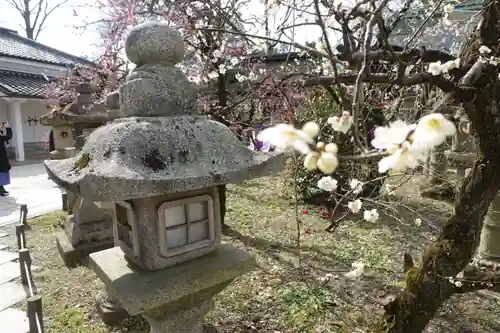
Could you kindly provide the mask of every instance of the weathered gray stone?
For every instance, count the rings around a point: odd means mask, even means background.
[[[103,210],[96,207],[91,200],[84,199],[77,193],[62,185],[66,192],[63,196],[63,207],[71,214],[68,218],[65,225],[65,231],[56,234],[57,246],[63,261],[69,266],[73,266],[89,253],[108,248],[113,246],[112,212],[108,210]],[[86,83],[80,83],[73,86],[79,94],[76,99],[64,108],[55,109],[42,117],[47,125],[53,125],[54,135],[61,135],[62,128],[72,133],[71,137],[66,137],[63,148],[56,149],[51,155],[54,160],[65,159],[76,155],[82,147],[86,136],[97,126],[102,124],[111,119],[102,104],[88,105],[93,101],[90,94],[102,90],[97,86]],[[78,138],[80,142],[75,142],[73,133],[81,133],[83,137]]]
[[[67,217],[63,232],[56,234],[56,240],[59,252],[66,265],[70,266],[74,266],[80,262],[82,258],[93,252],[112,247],[114,245],[113,236],[113,220],[112,211],[99,208],[91,201],[80,196],[76,198],[72,210],[73,214]]]
[[[491,261],[498,263],[500,262],[500,242],[498,242],[500,235],[500,197],[498,194],[491,203],[487,214],[486,214],[480,239],[480,243],[478,247],[478,254],[480,259]]]
[[[106,308],[119,311],[121,306],[131,315],[142,314],[150,323],[152,333],[170,331],[191,333],[203,331],[203,317],[211,309],[213,296],[222,290],[235,278],[253,268],[254,260],[245,252],[228,245],[221,245],[221,185],[235,183],[280,171],[284,166],[284,155],[251,151],[227,126],[204,117],[197,116],[195,90],[181,71],[172,67],[183,58],[184,46],[178,33],[160,22],[150,22],[132,29],[125,43],[127,56],[138,65],[119,89],[120,114],[123,118],[114,120],[91,133],[77,157],[58,161],[46,161],[45,166],[51,178],[62,186],[81,195],[86,200],[114,203],[114,237],[117,247],[91,254],[91,266],[106,286],[109,295],[96,303],[104,318]]]
[[[429,169],[431,177],[431,184],[435,186],[436,185],[442,185],[446,180],[446,173],[448,168],[447,159],[445,153],[445,146],[444,144],[434,148],[431,152],[431,155],[429,161]]]
[[[197,103],[196,96],[196,91],[183,73],[178,68],[167,68],[157,65],[145,65],[135,69],[128,77],[128,81],[119,88],[120,104],[120,114],[125,117],[139,116],[146,117],[153,117],[183,115],[196,115],[197,112],[195,108]]]
[[[465,170],[472,167],[477,157],[477,149],[474,138],[471,134],[470,124],[466,119],[462,119],[458,126],[456,135],[453,137],[451,150],[446,152],[446,156],[450,167],[456,168],[457,172],[457,180],[455,185],[457,189],[462,185],[465,174]]]
[[[157,22],[153,21],[144,23],[133,28],[125,40],[125,52],[128,59],[138,66],[149,64],[158,64],[167,67],[171,67],[183,60],[184,56],[185,48],[183,40],[179,32],[166,26],[163,22]]]
[[[116,324],[121,322],[130,316],[126,311],[119,303],[117,299],[110,290],[107,290],[98,294],[95,299],[96,303],[97,310],[100,316],[104,323],[109,324]]]
[[[223,125],[204,117],[187,117],[141,118],[127,118],[115,121],[98,129],[90,135],[81,153],[75,158],[58,161],[45,161],[46,168],[53,179],[60,185],[96,201],[125,200],[160,195],[166,192],[178,192],[229,183],[240,183],[248,179],[272,174],[283,168],[284,160],[283,155],[272,155],[252,151],[239,141],[231,130]]]
[[[131,266],[120,248],[116,247],[91,254],[90,263],[92,268],[103,282],[116,296],[119,302],[131,316],[163,308],[169,309],[171,314],[183,309],[188,308],[192,305],[210,299],[235,278],[255,268],[255,260],[247,253],[228,244],[222,244],[215,252],[209,255],[179,264],[166,269],[155,271],[140,271]]]
[[[457,131],[456,135],[452,139],[452,144],[451,151],[461,153],[466,153],[475,152],[477,149],[474,138],[472,136],[470,127],[471,125],[469,121],[460,121],[457,127]]]
[[[188,191],[181,193],[175,193],[135,200],[133,202],[134,211],[142,213],[135,215],[135,224],[137,228],[132,230],[131,239],[136,241],[136,244],[127,244],[119,235],[115,235],[115,243],[120,246],[131,262],[141,268],[151,270],[155,270],[168,267],[207,254],[216,250],[221,243],[221,230],[220,211],[218,191],[217,187],[213,187],[192,191]],[[182,255],[166,257],[161,254],[160,246],[157,245],[161,243],[160,238],[164,237],[164,233],[158,231],[159,225],[158,208],[162,203],[176,200],[188,197],[200,196],[203,195],[212,196],[215,222],[214,225],[214,238],[211,243],[206,246],[194,249]]]

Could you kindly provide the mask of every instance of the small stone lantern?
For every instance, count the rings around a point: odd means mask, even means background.
[[[181,71],[173,66],[184,58],[184,43],[179,33],[161,22],[150,22],[135,27],[128,35],[125,44],[126,56],[137,66],[119,89],[120,117],[91,133],[79,155],[70,159],[45,162],[48,172],[55,181],[93,201],[114,201],[114,231],[116,247],[90,254],[91,266],[118,303],[131,315],[142,314],[150,324],[152,333],[169,332],[202,332],[204,315],[211,309],[213,296],[225,288],[232,280],[253,268],[254,261],[246,252],[221,242],[221,215],[218,186],[231,183],[240,183],[248,179],[264,176],[280,171],[284,166],[284,155],[252,151],[239,141],[232,131],[221,123],[196,114],[196,91]]]
[[[113,227],[112,221],[113,210],[97,207],[95,203],[77,194],[63,185],[66,190],[68,210],[70,214],[66,219],[64,230],[56,234],[57,247],[65,265],[73,266],[90,253],[114,246]],[[91,94],[99,92],[101,88],[88,83],[78,83],[73,86],[78,94],[74,101],[67,105],[62,110],[54,111],[44,116],[48,119],[52,118],[71,126],[70,132],[77,128],[81,130],[93,129],[113,119],[103,104],[92,104]],[[72,147],[73,156],[80,148]],[[71,144],[74,145],[73,136],[71,136]],[[53,136],[57,136],[55,131]]]
[[[72,124],[70,121],[61,115],[62,107],[56,107],[40,117],[40,123],[45,126],[51,126],[52,128],[54,143],[54,150],[49,152],[51,159],[65,159],[74,156],[76,153],[74,146],[74,138]],[[62,190],[61,197],[63,210],[69,212],[71,215],[71,209],[76,197],[71,195],[71,193],[66,193]]]

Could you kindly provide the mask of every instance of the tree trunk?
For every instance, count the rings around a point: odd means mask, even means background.
[[[459,80],[455,77],[455,82],[459,81],[457,91],[453,97],[462,102],[475,131],[481,155],[463,184],[455,201],[455,212],[443,228],[437,240],[426,249],[421,268],[405,265],[406,287],[393,301],[385,305],[385,313],[375,329],[377,333],[421,333],[441,306],[446,301],[457,291],[457,287],[449,281],[447,277],[456,277],[472,259],[478,246],[485,216],[491,203],[500,188],[500,120],[498,68],[484,61],[478,61],[479,47],[484,45],[492,49],[492,54],[498,55],[498,41],[500,37],[500,14],[497,9],[500,5],[500,0],[491,0],[485,3],[481,21],[461,55],[462,64],[469,66],[470,70]]]
[[[443,303],[453,295],[455,287],[447,278],[456,276],[471,260],[477,247],[484,219],[490,203],[496,195],[500,187],[500,174],[497,170],[500,166],[500,162],[483,160],[477,162],[473,170],[466,181],[455,205],[455,213],[446,224],[437,240],[425,251],[422,268],[411,267],[406,273],[406,287],[392,302],[385,306],[385,313],[379,326],[376,331],[387,333],[421,333]]]

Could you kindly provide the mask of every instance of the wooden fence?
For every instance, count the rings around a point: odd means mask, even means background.
[[[20,210],[20,218],[19,223],[15,226],[19,256],[19,260],[21,280],[26,292],[27,300],[27,316],[29,324],[29,333],[44,333],[42,306],[42,299],[39,294],[33,278],[31,266],[32,262],[29,249],[27,248],[25,231],[28,226],[27,223],[27,216],[28,212],[27,205],[21,205]]]

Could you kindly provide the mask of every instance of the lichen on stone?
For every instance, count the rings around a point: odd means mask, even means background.
[[[83,153],[77,160],[75,163],[75,168],[80,169],[87,167],[90,161],[90,155],[87,153]]]

